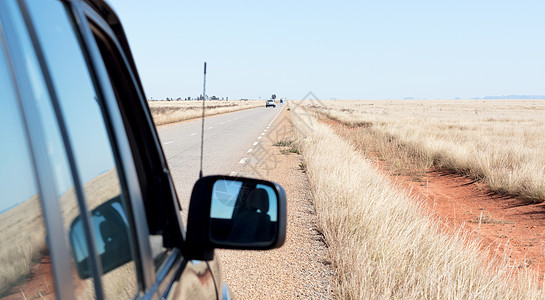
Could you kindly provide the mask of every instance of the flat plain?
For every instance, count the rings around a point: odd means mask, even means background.
[[[192,100],[190,101],[148,101],[148,105],[152,114],[153,119],[156,126],[174,123],[201,117],[202,115],[203,101]],[[265,106],[265,101],[257,100],[205,100],[205,108],[206,116],[208,116],[225,113]]]
[[[536,299],[543,298],[542,281],[544,217],[543,198],[545,156],[542,152],[544,144],[545,100],[450,100],[400,101],[339,101],[289,102],[295,114],[294,123],[298,131],[316,208],[319,228],[324,236],[337,277],[335,293],[339,298],[385,297],[393,298]]]

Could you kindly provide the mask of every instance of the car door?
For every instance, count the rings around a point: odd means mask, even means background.
[[[58,298],[88,297],[105,298],[145,298],[168,297],[173,285],[177,285],[176,291],[190,291],[177,296],[198,296],[202,298],[217,298],[220,274],[212,274],[209,263],[185,260],[183,254],[184,229],[179,216],[180,209],[156,134],[143,95],[141,86],[128,47],[117,18],[105,4],[99,2],[92,4],[76,1],[65,2],[54,0],[7,1],[0,3],[0,17],[5,33],[5,40],[21,100],[31,142],[40,186],[42,190],[42,201],[55,281],[55,290]],[[110,24],[103,20],[108,17]]]
[[[221,275],[218,262],[214,259],[210,261],[186,260],[183,254],[187,246],[184,242],[185,229],[180,217],[181,209],[159,140],[127,42],[117,17],[108,6],[98,10],[84,1],[77,8],[82,38],[87,47],[93,67],[97,75],[97,80],[103,82],[104,92],[118,116],[119,126],[128,140],[127,150],[130,150],[135,162],[135,176],[141,186],[142,200],[148,225],[149,239],[151,246],[151,256],[156,276],[152,286],[157,288],[157,292],[161,297],[179,299],[193,298],[206,299],[217,298],[226,288],[221,283]]]
[[[43,183],[48,179],[38,180],[40,174],[44,173],[43,165],[39,166],[33,158],[32,151],[38,148],[41,141],[34,139],[30,139],[30,133],[25,121],[26,117],[22,111],[22,103],[14,84],[13,69],[7,56],[6,39],[0,21],[0,167],[0,299],[11,298],[51,297],[57,295],[56,291],[51,258],[65,254],[56,249],[51,249],[46,240],[63,243],[61,239],[54,235],[46,239],[46,233],[61,228],[60,222],[45,222],[55,215],[55,211],[43,209],[42,200],[52,194],[53,189],[43,189]],[[39,278],[32,278],[31,274],[39,274]]]

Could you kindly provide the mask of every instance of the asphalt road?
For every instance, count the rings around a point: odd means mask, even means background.
[[[259,145],[270,130],[270,126],[283,108],[283,105],[279,105],[275,108],[258,108],[208,117],[205,117],[203,175],[244,175],[255,176],[247,167],[252,160],[256,160],[255,151],[259,151]],[[200,165],[201,119],[174,124],[157,129],[161,141],[180,201],[183,210],[187,213],[191,191],[194,183],[198,180]]]

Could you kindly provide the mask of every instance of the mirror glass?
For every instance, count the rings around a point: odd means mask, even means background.
[[[129,238],[129,226],[120,197],[116,197],[99,206],[91,211],[91,222],[92,226],[98,253],[100,257],[104,274],[132,260]],[[77,265],[78,275],[82,278],[87,278],[91,276],[91,272],[88,261],[89,253],[85,237],[85,232],[80,215],[71,223],[69,237],[73,255]]]
[[[260,246],[267,245],[273,242],[277,234],[278,227],[277,223],[278,201],[278,197],[273,187],[268,185],[258,183],[251,181],[240,181],[229,179],[221,179],[214,182],[212,193],[210,216],[210,237],[211,241],[222,244],[243,245],[253,245]]]

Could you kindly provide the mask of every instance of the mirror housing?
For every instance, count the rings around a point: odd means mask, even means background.
[[[195,184],[191,197],[188,218],[186,240],[187,246],[184,254],[188,259],[209,260],[213,259],[213,248],[235,249],[262,250],[277,248],[284,244],[286,233],[286,195],[284,189],[276,183],[258,179],[224,176],[209,176],[199,179]]]
[[[133,260],[130,246],[129,227],[127,216],[125,215],[120,195],[109,200],[92,210],[90,214],[91,220],[91,224],[97,245],[101,263],[104,274]],[[85,279],[92,276],[92,271],[90,267],[88,259],[89,255],[83,224],[80,215],[72,221],[68,235],[73,256],[78,274],[81,279]]]

